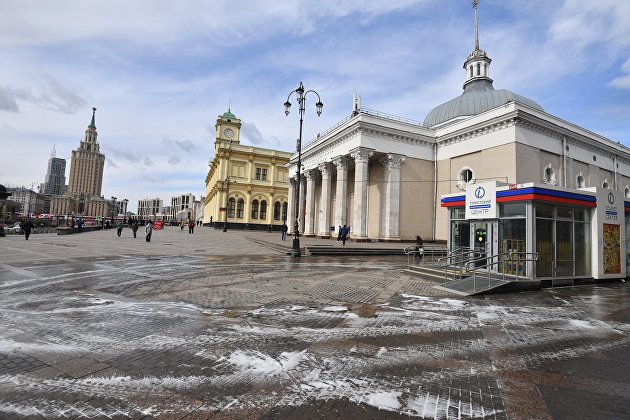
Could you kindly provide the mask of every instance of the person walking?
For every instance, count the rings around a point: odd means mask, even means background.
[[[132,231],[133,233],[133,237],[136,238],[137,231],[139,226],[138,227],[138,222],[135,220],[134,220],[131,226]]]
[[[29,220],[31,219],[25,219],[20,223],[20,227],[22,230],[25,236],[25,240],[28,240],[31,233],[31,231],[34,227],[34,224]]]
[[[342,230],[342,226],[340,224],[338,227],[338,231],[337,242],[341,241]]]
[[[288,228],[285,221],[283,221],[283,223],[281,227],[281,235],[282,241],[286,241],[287,234]]]
[[[271,224],[268,226],[267,233],[271,233],[272,231],[272,226]]]
[[[124,225],[122,221],[119,221],[117,224],[117,235],[120,239],[124,226]]]
[[[341,237],[342,245],[345,246],[345,243],[347,239],[347,236],[349,232],[349,228],[344,224],[340,231],[341,235]]]
[[[146,238],[146,242],[150,242],[153,229],[153,225],[151,220],[149,220],[146,225],[145,228]]]
[[[191,220],[188,225],[189,229],[189,234],[193,234],[194,233],[195,223],[195,222]]]
[[[416,236],[415,253],[415,259],[418,264],[422,261],[424,251],[423,246],[423,242],[422,238],[418,235]]]

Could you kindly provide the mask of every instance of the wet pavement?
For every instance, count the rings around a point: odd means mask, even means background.
[[[279,235],[237,231],[221,232],[202,227],[193,236],[174,228],[159,232],[150,244],[126,231],[119,240],[112,230],[67,236],[33,235],[27,242],[21,236],[0,237],[0,418],[138,418],[182,419],[421,418],[560,419],[627,418],[630,407],[630,293],[627,282],[471,298],[454,297],[433,288],[434,283],[404,274],[405,256],[344,257],[305,257],[295,261],[282,253]]]

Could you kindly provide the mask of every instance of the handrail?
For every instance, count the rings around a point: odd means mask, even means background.
[[[491,277],[492,272],[490,268],[501,263],[501,270],[494,273],[501,276],[500,280],[505,282],[505,262],[514,261],[518,263],[523,262],[536,262],[538,259],[538,252],[509,251],[468,261],[465,266],[467,272],[471,273],[473,280],[473,290],[477,292],[477,270],[484,269],[487,274],[488,284],[489,288],[492,275]],[[517,269],[515,277],[515,281],[518,281],[519,277],[519,272]],[[482,261],[486,261],[486,263],[479,266],[476,263]],[[502,260],[501,256],[508,256]]]
[[[417,250],[418,246],[414,244],[408,246],[403,249],[404,253],[408,256],[408,268],[411,267],[411,256],[420,255],[425,256],[424,261],[427,261],[426,257],[431,256],[431,263],[433,263],[436,253],[438,253],[442,256],[447,247],[441,246],[436,246],[435,244],[431,244],[431,246],[427,246],[427,245],[423,243],[422,250]]]
[[[478,250],[463,247],[459,247],[454,249],[445,257],[438,259],[438,265],[446,270],[444,272],[445,281],[448,281],[448,276],[449,268],[453,271],[453,280],[462,278],[464,267],[467,262],[480,256],[485,255],[485,252]]]

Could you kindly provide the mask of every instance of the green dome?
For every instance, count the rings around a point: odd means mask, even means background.
[[[222,116],[223,118],[228,119],[237,119],[237,117],[228,109]]]

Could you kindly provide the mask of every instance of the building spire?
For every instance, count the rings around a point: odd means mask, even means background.
[[[95,113],[97,109],[96,107],[92,107],[93,113],[90,125],[88,126],[91,128],[92,128],[96,129],[95,124]]]
[[[51,158],[55,158],[56,156],[56,148],[55,146],[57,145],[53,145],[53,148],[51,152]]]
[[[473,0],[472,4],[473,4],[474,11],[475,15],[475,51],[479,51],[479,42],[478,21],[478,15],[477,11],[478,5],[478,0]]]

